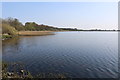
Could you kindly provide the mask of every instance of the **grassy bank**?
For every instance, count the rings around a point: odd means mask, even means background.
[[[3,33],[2,38],[2,40],[8,39],[13,37],[10,35],[4,35]]]
[[[50,35],[54,35],[54,32],[56,31],[20,31],[16,33],[18,34],[16,35],[12,35],[6,34],[2,34],[2,40],[4,40],[12,38],[18,36],[39,36]]]
[[[53,35],[54,33],[53,32],[55,31],[22,31],[18,32],[18,35],[21,36],[38,36],[49,35]]]

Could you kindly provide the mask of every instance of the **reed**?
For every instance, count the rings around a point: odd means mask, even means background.
[[[53,35],[54,33],[54,31],[21,31],[17,33],[21,36],[38,36],[49,35]]]

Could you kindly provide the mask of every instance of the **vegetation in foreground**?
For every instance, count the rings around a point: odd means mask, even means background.
[[[31,74],[29,74],[31,73],[23,69],[22,65],[16,63],[10,64],[3,62],[2,65],[2,77],[3,79],[8,78],[33,78]],[[7,68],[11,67],[11,71],[9,71],[9,69]]]
[[[62,74],[58,74],[50,73],[44,74],[46,73],[41,73],[35,76],[32,76],[30,72],[26,70],[25,69],[23,64],[19,63],[11,63],[13,64],[3,62],[2,65],[2,78],[4,79],[17,78],[23,79],[32,78],[67,78]],[[9,69],[10,67],[10,71]]]

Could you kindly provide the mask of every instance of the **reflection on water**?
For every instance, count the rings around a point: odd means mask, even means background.
[[[14,38],[2,41],[2,46],[3,46],[3,54],[9,53],[9,52],[12,52],[13,54],[15,53],[18,52],[19,49],[18,48],[19,48],[19,37],[14,37]],[[4,51],[4,50],[6,50]],[[5,48],[5,49],[4,49]],[[5,52],[5,53],[4,53]]]
[[[68,77],[87,78],[113,78],[117,77],[118,67],[118,48],[117,44],[118,41],[117,36],[118,36],[117,32],[56,32],[56,35],[40,36],[20,36],[20,37],[7,40],[3,41],[3,60],[9,62],[22,62],[29,71],[34,75],[36,75],[42,73],[49,73],[64,74]]]

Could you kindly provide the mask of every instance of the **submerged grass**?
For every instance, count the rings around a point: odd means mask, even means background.
[[[4,62],[2,64],[2,77],[3,79],[12,78],[23,78],[21,79],[28,78],[33,78],[29,71],[26,70],[21,67],[22,68],[18,68],[18,66],[21,66],[21,64],[15,63],[12,64]],[[9,71],[8,68],[11,66],[12,66],[11,69],[13,71]]]
[[[41,78],[65,78],[67,77],[63,74],[57,73],[41,73],[35,76],[31,75],[31,73],[23,68],[24,64],[23,66],[21,63],[10,63],[2,62],[2,79],[6,80],[9,79],[13,79],[11,78],[16,79],[28,79]],[[9,69],[10,66],[10,71]]]

